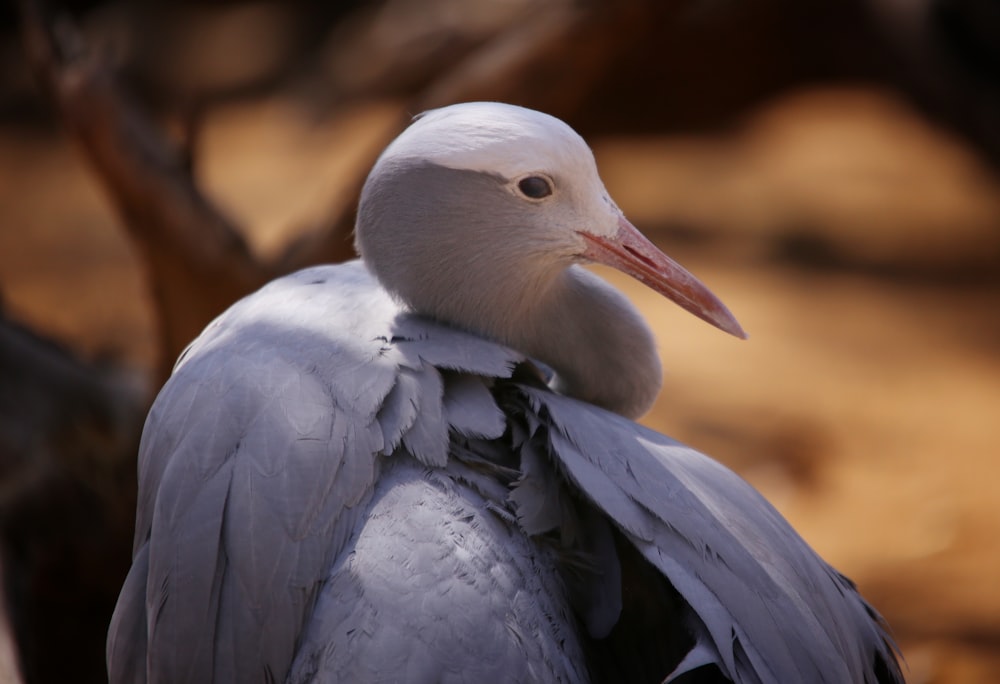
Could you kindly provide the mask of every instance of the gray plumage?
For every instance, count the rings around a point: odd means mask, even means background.
[[[368,179],[359,212],[358,243],[365,261],[313,268],[275,281],[223,313],[185,352],[150,411],[139,453],[140,485],[133,567],[123,588],[107,642],[112,682],[338,682],[622,681],[642,675],[652,681],[711,672],[739,682],[854,682],[903,681],[881,620],[847,580],[821,560],[768,503],[739,477],[713,460],[629,420],[647,410],[659,387],[660,369],[651,334],[622,295],[574,264],[599,252],[584,245],[613,239],[623,220],[603,189],[586,146],[562,123],[535,112],[497,104],[471,104],[430,113],[390,146]],[[728,330],[740,331],[725,309],[685,281],[681,305]],[[551,199],[519,196],[519,171],[542,174],[554,187]],[[663,598],[663,605],[641,605],[646,594]]]

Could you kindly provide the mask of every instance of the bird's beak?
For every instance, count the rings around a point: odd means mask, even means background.
[[[582,232],[587,245],[583,258],[613,267],[635,278],[696,316],[722,330],[745,340],[747,336],[735,318],[721,301],[703,284],[689,272],[664,254],[623,217],[619,217],[618,231],[614,236],[604,237]]]

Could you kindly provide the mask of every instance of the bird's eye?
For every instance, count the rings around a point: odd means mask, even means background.
[[[529,176],[522,179],[518,182],[518,189],[527,197],[533,199],[541,199],[552,194],[552,188],[549,182],[546,178],[539,176]]]

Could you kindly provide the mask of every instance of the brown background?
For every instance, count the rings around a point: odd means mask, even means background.
[[[176,139],[179,121],[195,110],[194,176],[205,194],[242,229],[257,254],[269,255],[352,207],[338,189],[352,186],[407,115],[431,105],[476,98],[503,99],[552,111],[580,129],[594,147],[607,187],[631,220],[714,289],[751,333],[747,343],[727,338],[620,275],[605,273],[640,305],[659,338],[666,371],[664,392],[645,422],[723,460],[760,489],[823,556],[852,578],[888,620],[902,647],[912,683],[1000,682],[1000,503],[996,501],[1000,407],[1000,159],[995,14],[974,2],[931,2],[907,14],[893,3],[693,2],[661,3],[476,3],[395,1],[380,3],[218,3],[78,4],[72,8],[90,44],[101,46],[144,112]],[[62,497],[108,496],[131,515],[130,479],[100,491],[101,468],[134,457],[134,436],[166,350],[145,267],[99,181],[29,76],[13,15],[8,15],[0,80],[0,289],[5,316],[65,346],[121,400],[113,420],[81,430],[81,418],[44,418],[13,383],[0,378],[0,497],[11,620],[35,640],[25,656],[30,681],[100,680],[102,631],[130,542],[127,529],[103,518],[82,527],[66,522],[79,513]],[[73,611],[82,640],[43,621]],[[63,666],[38,661],[38,652],[65,653]],[[50,476],[64,465],[84,490]],[[72,461],[81,450],[91,454],[83,477]],[[42,392],[38,406],[60,403],[66,396]]]

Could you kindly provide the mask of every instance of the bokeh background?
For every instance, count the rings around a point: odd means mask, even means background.
[[[591,142],[608,188],[632,222],[712,287],[751,333],[747,343],[729,339],[627,279],[602,270],[640,305],[658,336],[666,369],[663,395],[644,422],[716,456],[759,488],[823,556],[852,578],[888,620],[901,646],[912,683],[1000,682],[1000,447],[1000,6],[992,0],[549,0],[473,0],[91,2],[49,6],[69,22],[51,23],[57,58],[26,50],[19,9],[0,9],[0,564],[6,601],[0,650],[0,680],[102,682],[104,630],[130,557],[136,446],[143,415],[179,348],[213,313],[261,279],[298,265],[344,257],[357,188],[375,156],[415,112],[462,100],[499,99],[548,111],[567,120]],[[170,228],[199,227],[206,215],[244,239],[251,277],[188,268],[218,236],[196,232],[172,242]],[[82,118],[77,82],[104,74],[137,128],[99,108]],[[147,184],[167,207],[176,188],[206,200],[203,212],[164,219],[139,186],[162,171],[163,184]],[[171,160],[162,170],[149,155],[115,167],[113,151],[145,142]],[[70,69],[63,80],[53,77],[53,59]],[[83,76],[71,69],[81,61],[97,65]]]

